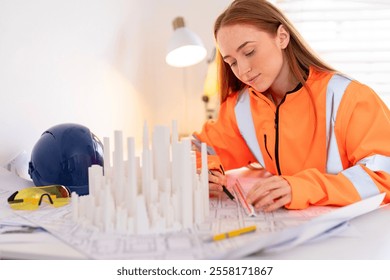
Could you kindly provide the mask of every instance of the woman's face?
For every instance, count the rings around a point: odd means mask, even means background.
[[[288,46],[289,35],[283,26],[279,26],[276,36],[260,30],[252,25],[242,24],[234,24],[236,25],[225,26],[221,27],[217,34],[216,40],[221,54],[224,60],[231,68],[236,77],[244,83],[250,86],[259,92],[264,92],[273,87],[280,81],[287,79],[288,75],[288,68],[283,56],[283,49]]]

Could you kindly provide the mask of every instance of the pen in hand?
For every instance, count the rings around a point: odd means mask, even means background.
[[[223,191],[231,200],[234,200],[235,198],[232,194],[226,187],[225,185],[222,185]]]
[[[232,200],[236,199],[235,198],[232,194],[227,188],[225,185],[222,185],[223,192]],[[212,171],[210,169],[209,172],[211,175],[214,175]],[[222,170],[222,171],[224,175],[223,168]]]
[[[232,194],[226,187],[225,185],[222,185],[223,190],[228,197],[232,200],[236,199],[235,198]],[[222,165],[220,165],[220,169],[223,175],[225,175],[225,173],[224,169]]]

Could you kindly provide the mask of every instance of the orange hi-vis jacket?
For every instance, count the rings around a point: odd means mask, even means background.
[[[287,93],[281,103],[277,106],[265,96],[249,88],[230,95],[221,105],[217,120],[207,122],[200,133],[194,133],[194,143],[199,146],[200,141],[207,143],[209,155],[209,169],[218,169],[221,164],[226,170],[242,167],[254,162],[258,162],[274,175],[281,175],[291,185],[292,201],[284,207],[291,209],[302,209],[312,205],[329,205],[344,206],[379,193],[386,192],[384,203],[390,202],[390,111],[383,102],[372,89],[358,82],[333,73],[323,72],[310,68],[310,73],[305,85],[295,92]]]

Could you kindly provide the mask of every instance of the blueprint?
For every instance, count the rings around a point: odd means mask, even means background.
[[[195,225],[194,228],[164,234],[136,235],[130,236],[113,232],[109,233],[104,233],[92,228],[73,222],[71,216],[70,205],[56,209],[44,204],[38,211],[20,211],[12,213],[19,222],[23,221],[20,217],[44,228],[55,236],[84,254],[87,258],[96,259],[202,259],[213,258],[229,249],[237,247],[251,238],[252,234],[244,235],[236,238],[232,238],[217,242],[204,242],[213,234],[224,232],[251,225],[257,225],[256,235],[267,235],[273,232],[281,231],[285,228],[301,224],[315,216],[328,212],[330,208],[324,207],[308,210],[289,211],[284,209],[270,213],[260,213],[255,217],[248,217],[237,203],[222,196],[210,201],[210,219],[201,225]],[[3,195],[1,201],[6,200]]]
[[[220,196],[210,200],[210,215],[206,221],[193,227],[161,234],[130,235],[113,232],[102,232],[90,226],[77,223],[72,220],[71,205],[58,208],[54,208],[49,205],[42,205],[37,211],[14,211],[9,208],[6,201],[11,192],[0,186],[0,223],[13,221],[20,223],[26,222],[44,228],[54,236],[71,246],[90,259],[170,259],[207,259],[238,258],[267,249],[290,248],[331,229],[336,228],[347,223],[349,219],[379,207],[381,199],[379,198],[372,202],[365,211],[364,205],[352,205],[356,208],[313,207],[303,210],[291,210],[281,209],[269,213],[259,212],[253,217],[247,216],[239,202],[230,200],[223,192]],[[215,242],[206,241],[212,235],[252,225],[258,226],[256,232]],[[341,210],[345,211],[342,216],[328,215],[332,213],[336,213]],[[349,208],[353,212],[346,212]],[[329,216],[329,220],[322,218]],[[310,223],[311,227],[304,227]],[[321,221],[317,223],[312,222]]]

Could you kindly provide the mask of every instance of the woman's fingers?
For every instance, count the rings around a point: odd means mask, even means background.
[[[218,171],[210,171],[209,174],[209,188],[210,192],[222,192],[223,190],[222,185],[226,185],[226,176],[221,173]]]
[[[247,198],[248,202],[252,204],[257,210],[272,211],[282,207],[287,204],[291,202],[291,188],[289,184],[286,180],[279,176],[275,176],[265,179],[259,183],[256,183],[248,193]]]

